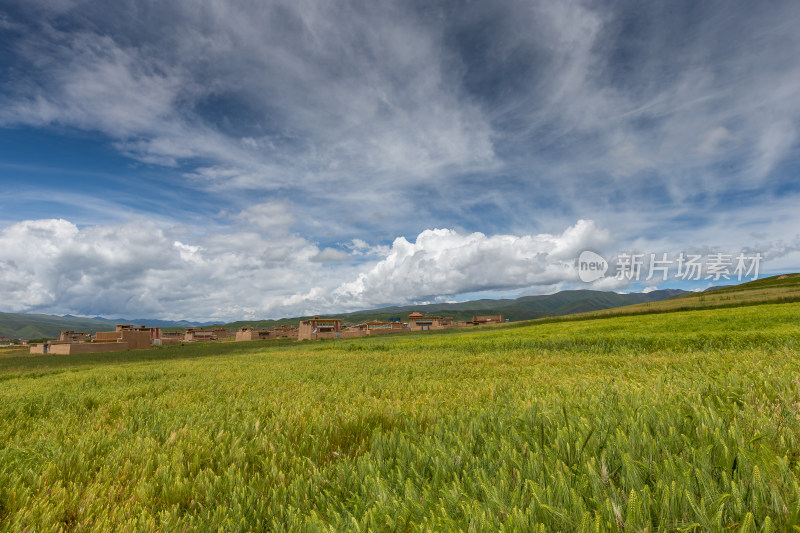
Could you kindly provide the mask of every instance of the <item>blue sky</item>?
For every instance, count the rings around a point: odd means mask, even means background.
[[[590,285],[579,282],[574,263],[582,250],[594,249],[612,262],[619,253],[762,253],[761,275],[800,270],[800,240],[798,120],[800,116],[799,5],[794,2],[486,2],[144,1],[132,2],[8,0],[0,6],[0,311],[202,319],[267,318],[319,312],[338,312],[380,305],[543,293],[585,287],[618,290],[706,287],[710,281],[649,283],[604,279]]]

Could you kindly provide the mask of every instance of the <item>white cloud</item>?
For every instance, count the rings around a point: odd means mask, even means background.
[[[6,303],[3,310],[122,316],[150,316],[166,318],[217,319],[257,318],[352,310],[375,304],[448,299],[459,294],[483,290],[547,286],[576,278],[572,262],[579,249],[607,245],[610,236],[590,221],[580,221],[559,235],[505,235],[463,234],[447,229],[425,230],[412,243],[402,237],[396,238],[384,259],[358,266],[343,264],[352,258],[346,251],[329,248],[322,249],[291,233],[267,235],[240,227],[207,235],[194,242],[170,239],[167,232],[147,221],[138,221],[118,226],[92,226],[80,228],[66,220],[33,220],[13,224],[0,231],[0,300]],[[232,218],[246,222],[252,220],[253,211]],[[364,241],[355,246],[368,246]]]
[[[311,261],[323,263],[326,262],[346,262],[351,260],[353,258],[347,252],[340,250],[328,247],[319,252],[318,254],[311,258]]]
[[[273,201],[250,206],[231,218],[238,220],[244,224],[268,234],[285,234],[290,228],[295,219],[286,203]]]
[[[509,235],[487,236],[481,233],[461,234],[449,229],[427,230],[419,234],[413,244],[402,237],[395,240],[387,256],[353,281],[341,284],[331,295],[331,303],[353,308],[388,303],[403,303],[480,291],[527,287],[575,280],[574,261],[582,250],[589,248],[601,249],[610,243],[609,232],[597,228],[592,221],[582,220],[559,235],[544,234],[519,236]]]
[[[754,164],[754,168],[753,173],[756,178],[762,179],[768,175],[786,156],[794,145],[797,138],[797,133],[796,128],[791,120],[780,120],[767,125],[764,130],[758,143],[758,154]]]
[[[727,147],[733,144],[736,140],[735,138],[728,129],[722,126],[718,126],[710,131],[698,147],[697,151],[705,155],[712,156],[718,155],[723,150]]]
[[[66,220],[34,220],[13,224],[0,231],[0,298],[6,311],[33,311],[130,317],[146,315],[168,318],[240,318],[262,316],[274,310],[276,301],[290,294],[310,278],[325,282],[326,276],[312,259],[319,254],[319,248],[294,235],[268,236],[242,229],[205,236],[196,243],[186,243],[169,239],[165,231],[146,221],[138,221],[118,226],[94,226],[79,228]]]
[[[570,286],[587,287],[578,281],[574,260],[586,249],[603,251],[616,246],[608,231],[582,219],[559,234],[495,235],[463,233],[450,229],[423,230],[413,242],[398,236],[382,255],[359,256],[361,264],[349,252],[331,247],[321,248],[288,231],[277,233],[251,230],[251,222],[272,213],[291,219],[278,204],[266,204],[232,217],[239,225],[216,230],[195,239],[172,236],[175,232],[141,220],[121,225],[80,227],[63,219],[30,220],[13,224],[0,230],[0,298],[4,311],[139,317],[232,320],[343,312],[390,304],[449,300],[481,291],[543,293]],[[771,242],[762,240],[744,253],[763,253],[762,273],[768,262],[795,256],[800,247],[800,235],[790,239]],[[590,286],[598,290],[630,290],[631,281],[616,279],[612,273]],[[366,241],[355,240],[352,249],[374,250]],[[715,246],[702,246],[697,253],[711,254]]]
[[[455,170],[487,168],[493,164],[492,130],[482,110],[458,88],[457,71],[443,52],[441,36],[416,20],[419,15],[401,5],[355,6],[350,9],[311,2],[275,1],[253,10],[243,4],[178,0],[164,15],[160,5],[143,4],[130,14],[122,7],[112,14],[103,6],[81,5],[80,22],[72,32],[59,28],[58,17],[70,17],[70,7],[45,13],[38,31],[31,31],[15,41],[15,51],[29,66],[25,78],[12,80],[0,100],[0,125],[64,125],[107,133],[121,152],[146,163],[173,166],[189,161],[196,169],[185,174],[199,186],[219,190],[223,188],[267,189],[283,186],[315,192],[309,185],[334,178],[339,187],[358,183],[363,176],[393,188]],[[243,115],[229,118],[222,102],[234,102]],[[112,17],[130,15],[123,28]],[[153,23],[161,27],[163,34],[148,25]],[[316,192],[325,198],[327,188]]]

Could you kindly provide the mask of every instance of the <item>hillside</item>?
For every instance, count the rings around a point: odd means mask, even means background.
[[[559,316],[571,321],[576,314],[580,319],[625,314],[638,314],[779,302],[800,301],[800,274],[783,274],[737,285],[711,288],[699,293],[673,289],[658,290],[647,293],[622,294],[611,292],[588,290],[567,290],[550,295],[528,296],[512,299],[483,299],[464,302],[395,306],[335,315],[344,319],[346,324],[357,324],[369,320],[385,320],[391,317],[405,317],[413,311],[451,316],[458,321],[470,320],[473,315],[500,314],[511,321],[554,320]],[[36,314],[0,313],[0,335],[15,338],[57,337],[61,330],[100,331],[110,329],[117,323],[128,323],[154,325],[169,329],[197,326],[221,325],[232,331],[244,327],[267,328],[287,324],[295,324],[311,316],[285,318],[274,320],[239,321],[223,324],[208,322],[171,321],[148,319],[123,319],[109,320],[98,317],[93,318]]]
[[[688,294],[686,291],[669,289],[643,293],[621,294],[610,292],[587,290],[576,290],[562,291],[551,295],[529,296],[512,299],[485,299],[462,302],[399,306],[395,306],[335,315],[344,319],[345,323],[356,324],[369,320],[385,320],[391,317],[400,317],[404,319],[412,312],[416,311],[426,314],[436,313],[452,317],[457,321],[471,320],[474,315],[501,314],[511,321],[526,320],[549,316],[558,316],[581,312],[606,309],[646,302],[653,302]],[[311,317],[297,317],[277,320],[241,321],[224,324],[230,330],[246,327],[266,328],[284,324],[295,324],[299,321]]]
[[[105,319],[101,317],[80,317],[68,315],[62,316],[42,314],[12,313],[0,313],[0,336],[26,339],[49,338],[58,337],[61,330],[69,330],[87,332],[105,331],[112,330],[116,324],[145,324],[149,326],[170,327],[178,327],[183,328],[197,326],[210,325],[211,323],[199,323],[184,321],[171,321],[148,319]]]
[[[104,319],[80,317],[64,317],[42,314],[4,313],[0,313],[0,336],[7,336],[13,338],[32,338],[57,337],[61,330],[85,331],[86,332],[107,330],[112,323]]]
[[[736,285],[709,289],[703,292],[684,293],[673,298],[570,315],[558,317],[545,317],[517,323],[516,326],[523,326],[529,323],[580,320],[644,314],[650,314],[759,305],[773,303],[785,303],[800,302],[800,273],[778,275]]]

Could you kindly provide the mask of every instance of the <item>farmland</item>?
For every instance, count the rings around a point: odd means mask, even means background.
[[[268,530],[679,531],[789,531],[800,522],[800,303],[751,304],[747,306],[530,324],[518,326],[309,343],[255,342],[166,347],[148,351],[62,357],[0,354],[0,530]]]

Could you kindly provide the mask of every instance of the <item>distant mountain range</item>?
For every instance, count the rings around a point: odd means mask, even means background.
[[[385,320],[391,317],[399,317],[405,320],[410,313],[416,311],[426,314],[438,313],[453,318],[457,321],[469,320],[476,315],[495,315],[500,314],[511,321],[524,320],[606,309],[628,305],[657,301],[688,294],[685,290],[667,289],[643,293],[621,294],[610,292],[587,290],[575,290],[563,291],[550,295],[520,297],[516,299],[485,299],[463,302],[420,305],[395,306],[335,315],[343,319],[347,323],[355,324],[374,319]],[[266,328],[291,323],[310,317],[298,317],[275,320],[249,321],[239,321],[226,324],[229,329],[244,327]]]
[[[106,319],[102,317],[81,317],[69,315],[62,316],[41,314],[11,313],[0,313],[0,336],[27,339],[58,337],[61,330],[69,330],[85,332],[108,331],[114,328],[115,324],[129,324],[179,328],[198,327],[214,324],[212,322],[169,321],[154,319]]]
[[[405,320],[409,313],[416,311],[427,314],[436,313],[452,317],[458,321],[470,320],[474,315],[501,314],[511,321],[535,319],[547,316],[557,316],[612,308],[641,303],[663,300],[687,294],[687,291],[668,289],[642,293],[620,294],[612,292],[585,290],[562,291],[551,295],[521,297],[516,299],[485,299],[463,302],[420,305],[395,306],[336,315],[348,323],[355,324],[370,320],[385,320],[391,317],[399,317]],[[154,319],[107,319],[100,317],[55,316],[42,314],[0,313],[0,336],[28,339],[33,338],[57,337],[62,329],[88,332],[107,331],[119,323],[175,328],[201,327],[219,324],[212,322],[170,321]],[[230,330],[246,327],[266,328],[286,324],[296,324],[307,317],[294,317],[276,320],[240,321],[222,324]]]

